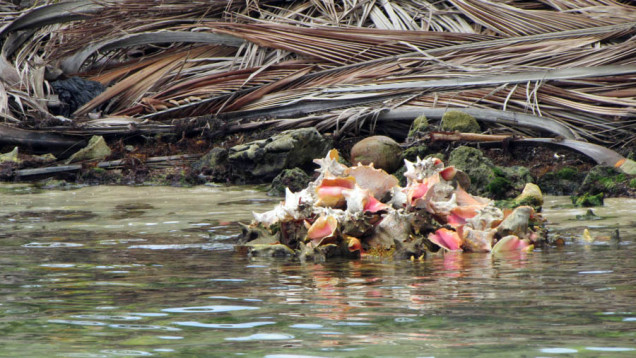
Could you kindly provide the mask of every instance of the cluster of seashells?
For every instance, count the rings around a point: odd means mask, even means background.
[[[307,188],[295,193],[286,188],[286,198],[272,210],[264,213],[254,213],[255,221],[244,227],[241,242],[250,248],[253,254],[292,255],[304,260],[323,260],[332,257],[358,257],[362,255],[393,256],[420,260],[430,253],[460,250],[474,252],[530,251],[545,238],[546,233],[542,226],[542,219],[531,206],[520,206],[514,209],[498,209],[490,199],[471,195],[462,187],[459,172],[452,166],[446,167],[440,159],[430,158],[413,162],[405,160],[407,185],[401,188],[396,177],[370,165],[346,166],[340,162],[338,153],[334,148],[325,158],[313,160],[320,166],[317,177]]]

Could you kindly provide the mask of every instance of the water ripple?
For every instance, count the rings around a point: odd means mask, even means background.
[[[163,312],[178,313],[213,313],[234,311],[241,310],[252,310],[259,309],[259,307],[247,306],[218,305],[212,305],[210,306],[182,307],[176,308],[172,308],[162,309]]]
[[[61,242],[33,242],[26,244],[22,245],[22,247],[29,248],[59,248],[76,247],[80,247],[85,245],[77,243]]]
[[[247,341],[270,340],[285,340],[294,339],[295,337],[289,334],[275,333],[261,333],[255,334],[249,336],[237,337],[229,337],[224,340],[231,341]]]
[[[174,322],[172,323],[181,326],[195,327],[204,328],[227,329],[235,329],[252,328],[267,325],[275,324],[277,322],[269,321],[255,322],[251,322],[232,324],[210,324],[202,323],[194,321],[186,321],[184,322]]]

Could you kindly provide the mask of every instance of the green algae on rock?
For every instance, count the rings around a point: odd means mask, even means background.
[[[408,133],[408,137],[410,138],[414,138],[418,136],[420,136],[428,130],[429,123],[427,118],[425,115],[421,115],[417,117],[416,117],[412,124],[410,129]]]
[[[311,127],[285,131],[266,139],[255,141],[230,148],[228,154],[228,162],[235,173],[241,175],[262,180],[271,180],[283,170],[296,167],[302,167],[310,163],[313,158],[324,156],[328,149],[329,143],[315,128]]]
[[[112,151],[110,147],[106,143],[102,136],[92,136],[87,145],[87,146],[81,149],[77,152],[72,155],[68,160],[67,158],[66,164],[86,160],[102,160],[111,155]]]
[[[444,131],[456,131],[464,133],[480,133],[481,131],[479,124],[474,117],[466,113],[460,111],[452,110],[446,112],[443,116],[441,122],[441,129]]]

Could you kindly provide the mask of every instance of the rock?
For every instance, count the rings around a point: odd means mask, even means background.
[[[287,169],[283,170],[280,174],[273,179],[270,190],[269,189],[268,194],[276,196],[285,196],[285,187],[289,188],[293,192],[297,192],[307,187],[311,179],[304,171],[299,168],[294,168],[292,169]]]
[[[255,244],[249,246],[249,255],[255,257],[295,257],[296,255],[295,251],[285,245],[281,244],[270,244],[272,245],[264,244]]]
[[[513,189],[521,191],[521,190],[525,189],[527,183],[534,183],[534,179],[530,172],[528,168],[521,166],[512,166],[510,167],[498,167],[505,178],[509,179],[511,185]]]
[[[406,159],[410,161],[415,162],[418,157],[422,159],[423,159],[427,156],[428,152],[428,147],[424,144],[418,144],[420,145],[410,147],[405,150],[404,151],[404,159]]]
[[[512,200],[512,207],[525,206],[529,206],[535,209],[535,211],[539,211],[539,210],[543,204],[543,195],[539,186],[535,184],[531,183],[527,183],[524,188],[521,194]]]
[[[329,143],[314,127],[285,131],[269,138],[248,143],[230,148],[228,154],[228,162],[234,173],[251,180],[262,181],[271,180],[284,169],[308,166],[314,158],[324,157],[329,149]]]
[[[101,160],[107,157],[111,154],[111,150],[106,143],[102,136],[92,136],[87,146],[81,149],[77,152],[72,155],[66,162],[66,164],[79,161],[88,160]]]
[[[444,131],[456,131],[466,133],[480,133],[481,131],[480,127],[478,123],[474,117],[470,115],[460,111],[447,111],[443,116],[441,122],[441,129]]]
[[[589,171],[578,190],[576,194],[580,196],[583,194],[588,193],[591,195],[595,195],[600,193],[604,193],[606,197],[618,196],[621,195],[625,187],[629,185],[629,180],[626,174],[620,172],[616,169],[612,167],[599,165],[594,167]]]
[[[56,115],[61,115],[65,117],[69,117],[80,107],[104,91],[107,88],[99,82],[89,80],[79,77],[72,77],[67,79],[50,82],[52,88],[57,95],[61,105],[58,107],[51,108],[51,112]]]
[[[604,194],[602,192],[595,195],[589,193],[585,193],[579,196],[572,196],[571,199],[574,206],[579,207],[588,207],[603,206],[604,202],[603,198]]]
[[[413,138],[419,136],[425,132],[427,131],[429,124],[427,119],[425,115],[420,115],[414,120],[410,130],[409,129],[408,136],[409,138]]]
[[[632,175],[636,175],[636,164],[635,160],[627,159],[619,166],[619,170],[626,174]]]
[[[0,163],[12,162],[13,163],[19,163],[20,161],[18,157],[18,147],[14,147],[14,149],[8,153],[0,154]]]
[[[572,167],[564,167],[555,172],[550,172],[538,178],[537,184],[541,187],[544,193],[550,195],[572,195],[577,189],[585,178],[586,174]]]
[[[225,148],[218,147],[213,148],[196,162],[192,165],[193,169],[199,170],[205,168],[213,169],[217,169],[221,166],[227,165],[228,152]]]
[[[487,187],[495,178],[495,174],[493,170],[495,167],[493,163],[488,158],[484,157],[482,152],[475,148],[464,146],[460,146],[451,152],[449,156],[449,164],[464,172],[469,176],[471,184],[469,192],[479,195],[484,195],[487,191]]]
[[[386,136],[372,136],[364,139],[355,144],[352,148],[350,157],[353,164],[361,163],[367,165],[373,163],[375,168],[382,169],[389,173],[396,171],[402,164],[402,149],[396,141]]]

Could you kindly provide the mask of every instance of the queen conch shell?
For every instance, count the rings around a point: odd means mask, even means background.
[[[357,166],[348,169],[348,174],[356,178],[356,182],[361,188],[369,190],[372,195],[377,199],[383,199],[393,188],[398,186],[399,182],[395,176],[389,174],[385,171],[381,169],[375,169],[372,164],[367,166],[358,164]]]

